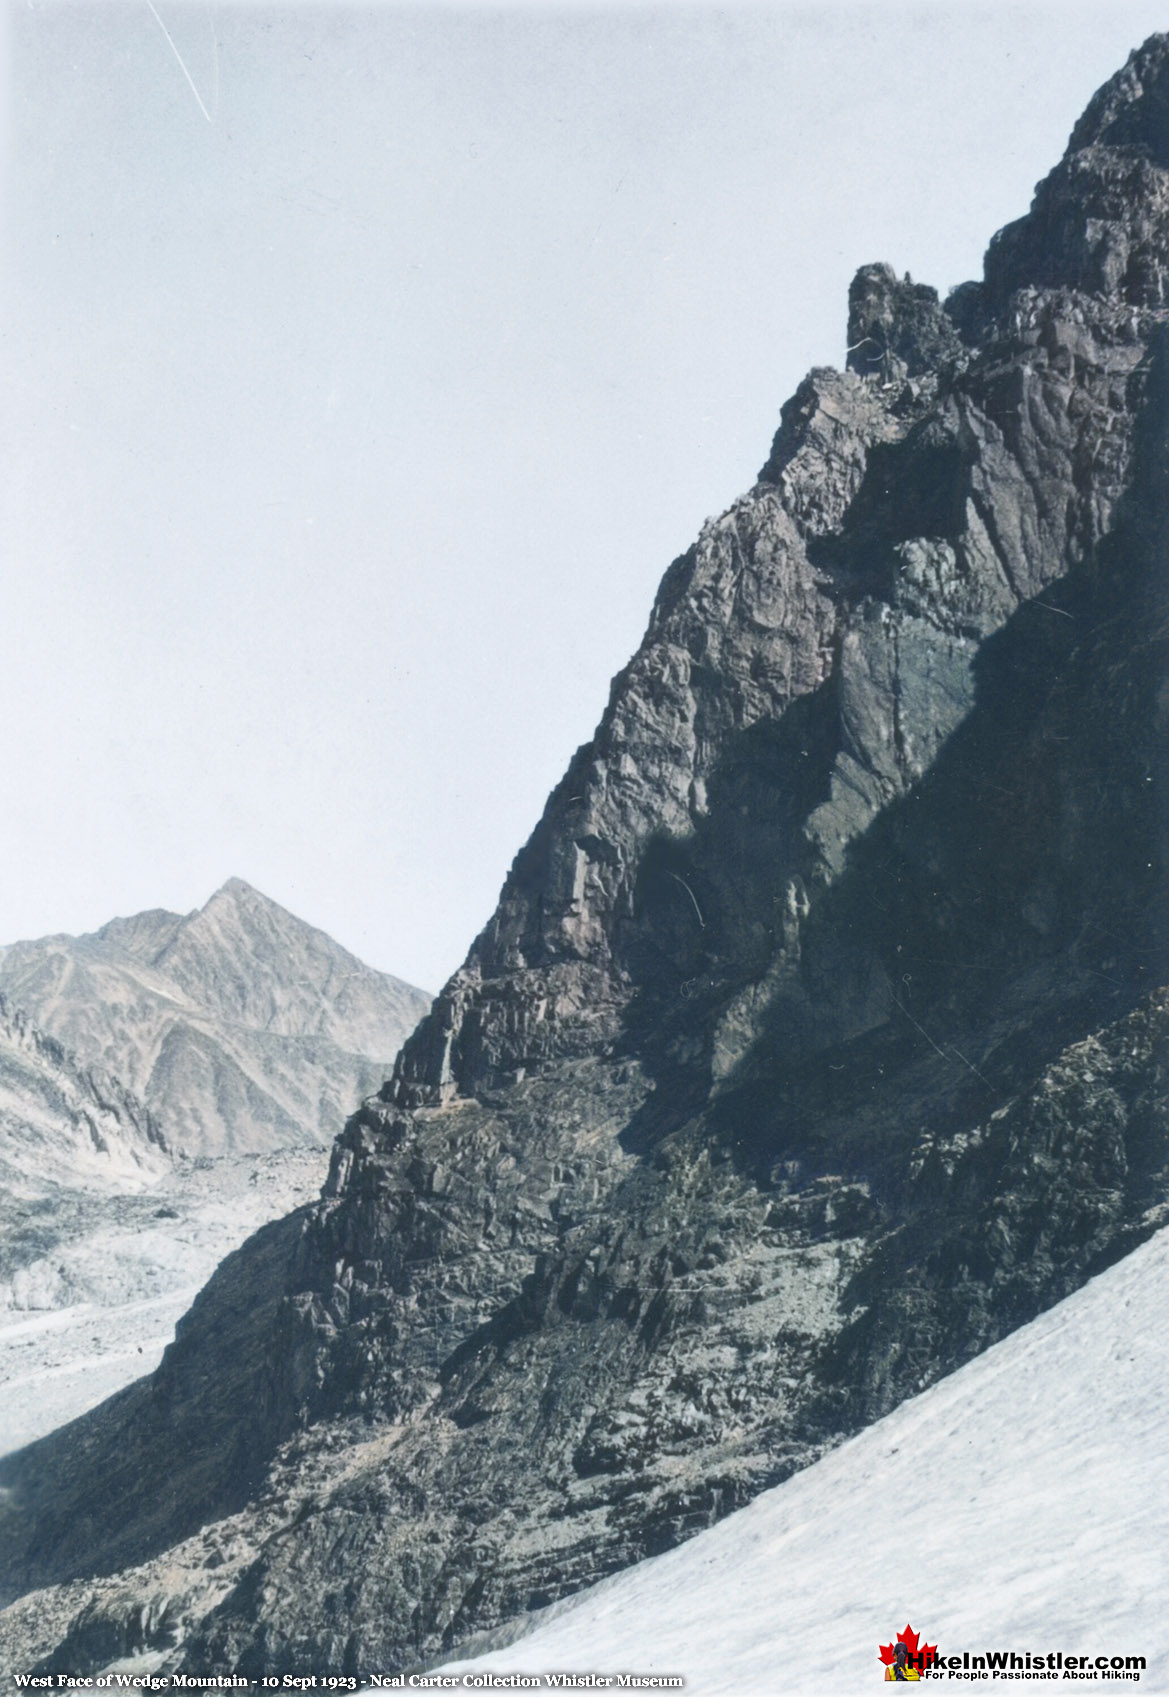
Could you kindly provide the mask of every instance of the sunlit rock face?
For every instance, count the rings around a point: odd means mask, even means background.
[[[760,478],[666,573],[643,641],[511,871],[496,914],[401,1055],[392,1078],[342,1132],[322,1203],[267,1230],[225,1264],[195,1305],[155,1377],[6,1468],[8,1587],[102,1576],[14,1613],[29,1658],[75,1671],[144,1644],[193,1670],[370,1672],[415,1664],[687,1535],[786,1475],[1064,1296],[1166,1218],[1163,785],[1169,332],[1157,284],[1169,256],[1163,135],[1169,41],[1158,36],[1097,97],[1028,216],[992,242],[985,277],[946,302],[885,266],[865,266],[849,296],[849,370],[815,370],[787,405]]]
[[[170,1154],[158,1123],[139,1100],[116,1079],[95,1066],[87,1066],[0,995],[0,1188],[12,1199],[26,1202],[42,1195],[46,1185],[86,1186],[102,1193],[142,1191],[170,1168]]]

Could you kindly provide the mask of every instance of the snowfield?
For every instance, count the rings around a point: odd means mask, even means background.
[[[878,1649],[909,1624],[945,1656],[1005,1650],[1023,1655],[1142,1656],[1148,1661],[1136,1690],[1169,1691],[1169,1337],[1169,1229],[1052,1310],[804,1471],[688,1543],[543,1612],[513,1645],[436,1670],[461,1677],[484,1673],[681,1674],[689,1697],[768,1697],[781,1692],[872,1693],[884,1679]],[[1134,1689],[1134,1682],[1091,1670],[1085,1678],[966,1677],[948,1671],[930,1682],[934,1689],[1065,1692]]]

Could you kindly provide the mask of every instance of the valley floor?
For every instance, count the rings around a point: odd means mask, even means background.
[[[49,1193],[34,1206],[13,1204],[0,1222],[0,1243],[7,1277],[0,1278],[0,1455],[7,1454],[70,1421],[156,1367],[181,1315],[219,1262],[262,1225],[316,1196],[327,1172],[328,1151],[299,1148],[256,1156],[225,1157],[182,1163],[143,1194],[120,1196]]]

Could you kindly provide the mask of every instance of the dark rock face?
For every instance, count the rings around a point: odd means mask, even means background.
[[[879,375],[886,384],[933,371],[960,355],[962,338],[940,304],[936,291],[926,285],[914,284],[909,276],[900,281],[888,265],[869,265],[858,271],[849,290],[848,367],[864,375]]]
[[[1093,103],[1031,213],[992,244],[985,280],[942,309],[930,291],[868,266],[851,291],[853,370],[813,372],[787,406],[760,481],[665,574],[644,641],[512,869],[495,916],[400,1057],[392,1080],[344,1130],[322,1204],[233,1256],[202,1296],[155,1379],[10,1463],[5,1528],[10,1590],[145,1565],[11,1613],[18,1642],[73,1672],[85,1643],[126,1630],[130,1594],[155,1594],[178,1563],[187,1578],[156,1637],[195,1670],[366,1672],[415,1662],[680,1539],[779,1479],[1075,1288],[1166,1219],[1165,547],[1169,506],[1169,331],[1154,283],[1169,262],[1164,131],[1169,39],[1154,38]],[[233,1539],[229,1584],[195,1577],[224,1538]],[[230,1397],[215,1386],[223,1350],[231,1351]],[[264,1301],[248,1309],[252,1259]]]
[[[1169,111],[1162,37],[1153,37],[1096,96],[1075,128],[1063,161],[1039,186],[1030,214],[996,234],[986,257],[986,287],[995,309],[1001,311],[1013,290],[1029,285],[1106,294],[1136,306],[1163,307],[1169,302],[1169,280],[1163,230],[1169,206]]]

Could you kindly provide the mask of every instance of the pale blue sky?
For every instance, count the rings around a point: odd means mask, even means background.
[[[989,234],[1024,209],[1090,94],[1158,24],[1157,6],[849,6],[486,8],[31,3],[8,9],[9,142],[4,183],[5,603],[0,649],[0,939],[92,928],[118,912],[199,905],[228,875],[240,874],[377,965],[437,989],[488,915],[507,867],[575,746],[591,734],[614,673],[639,641],[658,579],[706,518],[754,480],[785,399],[810,364],[843,363],[847,281],[858,264],[883,258],[944,289],[976,273]]]

